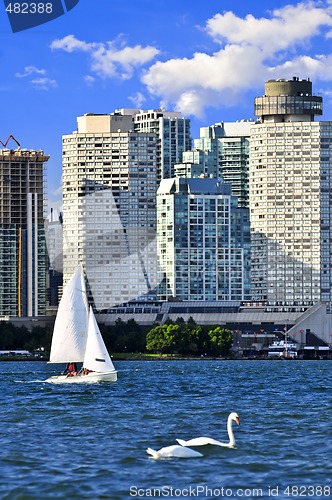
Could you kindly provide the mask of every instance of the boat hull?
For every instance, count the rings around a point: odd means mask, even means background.
[[[68,376],[66,375],[53,376],[45,380],[49,383],[60,384],[85,383],[108,382],[117,382],[117,371],[111,371],[109,372],[92,372],[85,375]]]

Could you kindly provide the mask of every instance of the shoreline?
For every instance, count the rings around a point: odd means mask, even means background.
[[[202,356],[196,357],[192,356],[188,357],[182,356],[173,356],[169,355],[161,356],[154,355],[150,356],[146,356],[142,355],[138,356],[118,356],[111,356],[112,360],[116,362],[121,361],[218,361],[270,361],[310,361],[314,360],[321,361],[331,361],[332,357],[312,358],[295,358],[287,359],[280,357],[271,357],[267,356],[253,357],[218,357]],[[17,356],[0,356],[0,362],[17,362],[21,361],[28,362],[48,362],[48,358],[40,358]]]

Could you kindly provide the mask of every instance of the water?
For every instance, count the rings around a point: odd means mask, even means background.
[[[42,362],[0,362],[1,423],[0,446],[0,498],[11,500],[54,499],[80,499],[179,498],[332,498],[332,454],[331,433],[332,411],[332,361],[283,361],[279,360],[227,361],[149,361],[115,362],[120,377],[115,384],[53,385],[44,382],[48,375],[54,374],[55,367]],[[147,446],[156,449],[176,443],[176,438],[188,439],[204,435],[227,442],[226,421],[231,410],[238,412],[242,425],[234,427],[237,449],[203,447],[203,458],[154,460],[146,454]]]

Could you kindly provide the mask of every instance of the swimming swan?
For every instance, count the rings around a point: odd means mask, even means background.
[[[235,447],[235,440],[232,428],[232,422],[235,421],[240,426],[240,420],[238,414],[234,412],[229,414],[227,422],[227,428],[229,439],[229,443],[223,443],[214,439],[206,437],[200,437],[196,438],[186,441],[179,439],[176,441],[182,446],[200,446],[209,444],[219,446],[232,448]]]
[[[146,450],[148,454],[152,455],[152,457],[156,459],[163,458],[172,458],[174,457],[179,458],[183,458],[202,457],[202,454],[189,448],[183,446],[177,445],[171,445],[173,446],[164,447],[157,451],[150,448]]]

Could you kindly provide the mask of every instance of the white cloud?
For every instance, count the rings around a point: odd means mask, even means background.
[[[159,61],[152,65],[143,75],[142,80],[152,95],[159,97],[162,103],[177,108],[185,113],[202,117],[206,107],[236,104],[248,88],[262,87],[263,78],[290,78],[297,74],[301,77],[331,79],[331,55],[314,55],[310,57],[301,55],[301,50],[307,53],[310,42],[317,36],[331,37],[332,15],[330,6],[322,7],[322,2],[304,2],[296,5],[289,5],[271,12],[268,18],[256,18],[251,15],[241,18],[230,12],[216,15],[206,22],[206,32],[221,48],[213,53],[198,52],[187,58],[176,58],[163,62]]]
[[[76,39],[73,35],[69,35],[61,39],[54,40],[51,45],[51,49],[60,49],[70,53],[80,51],[86,52],[90,54],[91,62],[91,70],[95,72],[98,76],[105,78],[114,77],[118,76],[122,79],[127,79],[131,78],[135,69],[145,65],[159,54],[159,50],[152,46],[143,47],[139,44],[132,47],[126,46],[118,48],[116,42],[98,43],[89,43]]]
[[[50,90],[48,89],[53,88],[57,87],[57,83],[55,80],[45,77],[43,78],[38,78],[31,80],[31,82],[35,88],[42,90]]]
[[[114,47],[113,43],[109,42],[105,48],[105,46],[93,52],[92,57],[92,69],[101,76],[106,77],[110,77],[118,75],[123,79],[127,79],[131,78],[135,68],[142,66],[153,59],[159,52],[156,48],[150,46],[144,47],[137,45],[133,47],[128,47],[118,50]]]
[[[68,35],[61,39],[57,39],[52,42],[50,47],[54,50],[59,49],[63,50],[69,53],[76,51],[83,51],[88,52],[94,49],[98,44],[90,43],[84,42],[86,41],[81,41],[75,38],[74,35]]]
[[[260,76],[259,81],[264,70],[259,49],[252,47],[245,49],[239,46],[233,45],[211,55],[203,53],[195,53],[192,59],[174,59],[164,63],[160,62],[154,64],[144,76],[143,81],[147,86],[150,93],[161,97],[164,104],[171,106],[175,104],[176,108],[187,114],[191,114],[202,117],[204,112],[204,108],[210,105],[232,105],[237,101],[239,93],[254,84],[258,73]]]
[[[301,75],[310,75],[310,79],[313,79],[322,81],[328,81],[332,80],[332,54],[326,55],[316,55],[315,57],[305,56],[301,56],[297,57],[290,61],[286,61],[283,63],[273,68],[273,72],[278,72],[279,74],[283,74],[289,77],[294,73]]]
[[[295,44],[303,44],[306,40],[319,33],[320,29],[324,26],[332,26],[331,17],[327,10],[318,7],[314,7],[311,3],[300,3],[296,5],[288,5],[281,9],[273,10],[271,19],[263,18],[257,19],[250,14],[243,19],[236,16],[231,12],[228,12],[223,15],[218,14],[206,22],[206,27],[207,31],[214,40],[218,42],[225,42],[233,44],[259,46],[264,54],[274,54],[276,51],[288,48]]]
[[[145,101],[147,100],[141,92],[138,92],[134,95],[129,97],[128,99],[134,104],[136,108],[140,109]]]
[[[17,72],[16,74],[15,72],[15,76],[19,78],[24,78],[29,76],[33,74],[45,74],[46,72],[46,70],[42,69],[38,69],[37,67],[33,66],[25,66],[24,69],[25,70],[21,73]]]
[[[93,84],[94,83],[96,79],[92,76],[91,75],[87,75],[85,76],[84,77],[84,81],[89,85]]]
[[[37,89],[43,90],[47,90],[57,87],[57,83],[56,81],[45,76],[38,77],[38,75],[46,75],[46,69],[39,69],[34,66],[25,66],[23,73],[17,73],[14,75],[18,78],[23,78],[32,77],[32,79],[29,79],[29,83],[33,85]]]

